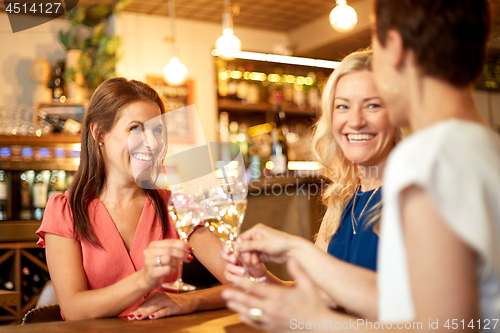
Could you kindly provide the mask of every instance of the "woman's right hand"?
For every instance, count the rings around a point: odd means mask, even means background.
[[[148,248],[144,250],[145,261],[142,271],[142,287],[147,290],[150,290],[161,285],[164,276],[172,274],[178,270],[180,262],[191,262],[193,258],[189,250],[187,242],[180,240],[167,239],[165,240],[155,241],[151,242]],[[159,258],[161,266],[157,263]]]
[[[291,235],[282,231],[277,230],[259,223],[239,236],[239,242],[236,242],[235,249],[245,255],[245,252],[253,252],[257,254],[260,261],[265,262],[269,261],[277,263],[285,263],[288,258],[289,252],[301,241],[300,237]]]
[[[240,277],[250,276],[258,278],[266,276],[267,269],[256,253],[249,252],[241,253],[236,250],[235,249],[233,253],[228,247],[224,247],[220,253],[221,257],[227,261],[225,268],[224,276],[229,282],[233,282],[235,276]]]

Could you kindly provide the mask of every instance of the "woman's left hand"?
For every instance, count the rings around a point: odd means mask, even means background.
[[[148,318],[151,319],[156,319],[168,316],[185,314],[194,312],[198,306],[197,302],[200,301],[195,297],[191,297],[189,293],[181,294],[176,294],[159,291],[155,291],[134,311],[129,314],[127,318],[132,319],[140,320]]]
[[[285,287],[253,282],[245,278],[237,278],[234,282],[235,285],[241,288],[246,292],[230,289],[223,291],[223,297],[226,301],[229,309],[240,313],[240,317],[242,321],[254,327],[275,332],[289,332],[294,331],[294,323],[317,322],[321,322],[325,319],[330,318],[335,314],[327,308],[324,304],[312,281],[295,260],[290,259],[287,264],[291,275],[296,279],[296,283],[294,287],[290,288]]]

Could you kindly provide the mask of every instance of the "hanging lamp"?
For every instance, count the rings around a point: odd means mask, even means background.
[[[216,44],[216,52],[218,56],[226,60],[230,60],[235,58],[235,53],[241,50],[241,41],[234,35],[233,26],[233,13],[238,12],[240,7],[235,6],[231,8],[229,0],[224,0],[224,8],[222,16],[223,30],[223,35],[217,39]]]
[[[329,17],[331,26],[336,30],[340,32],[346,32],[350,31],[354,29],[357,23],[357,13],[352,7],[348,5],[346,0],[336,0],[337,5],[331,12]]]
[[[169,44],[170,61],[165,67],[163,71],[165,79],[170,85],[180,85],[185,82],[187,72],[187,68],[180,62],[179,57],[179,50],[178,45],[176,40],[175,27],[175,11],[174,0],[168,0],[169,10],[170,36],[166,38],[166,39]]]

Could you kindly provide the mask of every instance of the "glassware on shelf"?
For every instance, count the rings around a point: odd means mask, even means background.
[[[33,107],[29,107],[25,105],[21,105],[17,106],[12,106],[6,107],[0,106],[0,135],[22,135],[22,136],[34,134],[33,113]]]

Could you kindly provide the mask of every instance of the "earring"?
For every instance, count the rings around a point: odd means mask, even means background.
[[[99,146],[103,147],[105,145],[101,142],[100,141]]]

